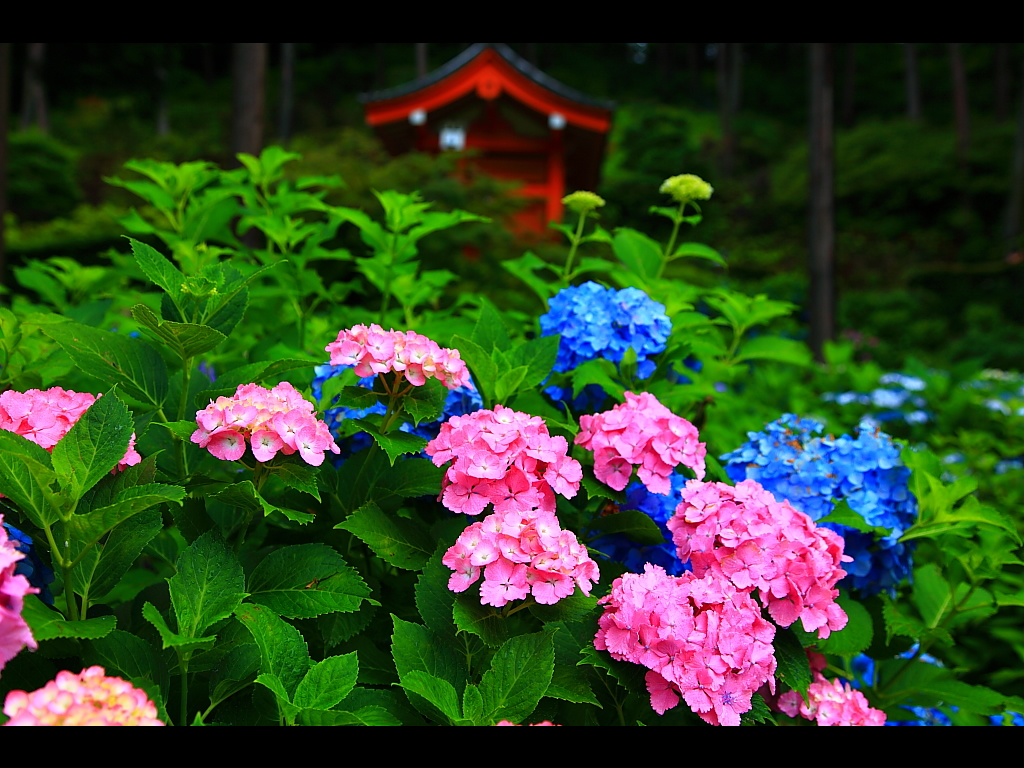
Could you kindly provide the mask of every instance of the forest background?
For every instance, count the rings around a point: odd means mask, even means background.
[[[467,44],[172,44],[12,44],[6,46],[7,158],[5,233],[8,290],[13,267],[54,256],[71,256],[87,264],[106,248],[127,249],[117,217],[137,202],[129,191],[103,182],[132,158],[148,157],[176,162],[203,158],[231,168],[236,153],[279,142],[304,156],[290,171],[294,175],[339,175],[346,187],[332,192],[330,202],[377,212],[371,189],[418,190],[444,208],[460,208],[499,218],[516,208],[508,185],[479,175],[462,184],[452,179],[453,156],[389,158],[364,123],[358,94],[407,82],[456,56]],[[897,369],[911,356],[930,365],[949,366],[970,359],[980,366],[1019,369],[1024,358],[1024,283],[1020,231],[1024,169],[1024,48],[1016,44],[853,44],[824,45],[824,79],[831,88],[834,137],[836,336],[852,344],[858,357]],[[651,190],[671,173],[695,173],[713,181],[715,210],[696,234],[726,256],[728,272],[694,272],[693,280],[718,280],[800,305],[808,307],[808,149],[812,45],[805,44],[633,43],[572,44],[512,43],[513,49],[547,73],[584,93],[618,102],[598,193],[608,200],[601,225],[657,228],[660,223],[647,213]],[[523,245],[497,228],[480,226],[437,239],[425,259],[443,259],[458,247],[465,288],[492,275],[499,261],[522,254]]]

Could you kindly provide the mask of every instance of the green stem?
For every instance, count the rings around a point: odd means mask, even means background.
[[[189,724],[187,714],[188,684],[188,668],[190,651],[186,651],[178,654],[179,662],[179,667],[182,673],[181,696],[179,720],[179,725],[186,726]]]
[[[568,287],[574,257],[581,240],[586,217],[586,213],[581,213],[579,219],[576,231],[571,241],[571,246],[563,271],[562,279],[563,287]]]

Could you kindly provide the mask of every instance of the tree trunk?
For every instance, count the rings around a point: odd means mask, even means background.
[[[1010,106],[1010,46],[1006,43],[997,43],[996,48],[995,71],[995,115],[997,121],[1002,122],[1009,118]]]
[[[427,43],[415,43],[416,68],[417,78],[425,77],[429,70],[428,68]]]
[[[290,139],[292,126],[295,47],[295,43],[282,43],[281,97],[279,123],[279,134],[281,141],[286,145]]]
[[[810,344],[815,358],[821,362],[824,358],[824,343],[834,337],[835,311],[834,265],[834,169],[833,146],[833,77],[831,44],[810,44],[809,231],[809,267],[810,279],[809,298]]]
[[[921,121],[921,96],[917,57],[917,52],[914,43],[904,43],[905,79],[907,110],[907,118],[915,122]]]
[[[233,55],[233,87],[234,91],[232,131],[232,154],[245,153],[258,156],[263,147],[265,88],[265,76],[267,53],[267,43],[235,43]]]
[[[23,129],[35,126],[44,133],[49,133],[49,123],[44,81],[44,71],[46,43],[29,43],[28,46],[24,80],[21,126]]]
[[[962,166],[966,166],[969,149],[970,141],[969,111],[966,76],[959,43],[949,43],[953,92],[955,123],[956,127],[958,160]]]

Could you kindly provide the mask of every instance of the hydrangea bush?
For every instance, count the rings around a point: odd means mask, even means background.
[[[726,262],[711,246],[682,238],[714,191],[690,174],[672,177],[661,187],[671,206],[650,209],[674,225],[666,244],[632,229],[603,230],[598,219],[603,199],[577,192],[565,200],[576,221],[555,225],[570,242],[563,263],[528,254],[501,265],[537,295],[534,314],[505,310],[502,295],[457,294],[454,271],[427,268],[419,259],[421,238],[481,218],[465,211],[437,212],[417,195],[380,191],[381,219],[327,202],[332,178],[285,179],[290,153],[275,147],[228,173],[206,163],[132,162],[130,186],[150,205],[123,220],[130,233],[156,236],[160,249],[137,240],[108,268],[116,292],[65,317],[22,296],[1,311],[0,488],[5,527],[0,542],[0,688],[8,724],[341,725],[602,725],[873,724],[907,715],[906,706],[944,709],[960,724],[1024,710],[1024,702],[997,678],[959,679],[965,664],[929,665],[927,658],[955,656],[989,617],[1020,605],[1016,521],[974,497],[970,481],[942,482],[943,464],[928,452],[903,450],[873,429],[833,440],[812,421],[788,416],[719,463],[714,457],[738,445],[760,401],[755,382],[810,365],[804,345],[773,330],[794,306],[727,288],[703,289],[680,279],[681,267],[719,269]],[[870,552],[914,552],[913,566],[861,560],[860,534],[871,538]],[[340,228],[356,230],[365,248],[352,253],[335,247]],[[853,687],[859,654],[875,659],[873,678]],[[599,406],[577,399],[588,387]]]

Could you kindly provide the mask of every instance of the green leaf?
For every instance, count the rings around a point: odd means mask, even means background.
[[[886,628],[887,644],[891,643],[893,636],[906,636],[919,641],[926,633],[926,628],[919,620],[902,612],[895,602],[883,592],[880,596],[883,603],[883,616]]]
[[[343,386],[337,397],[337,405],[349,408],[358,409],[365,409],[376,405],[379,399],[379,395],[372,390],[359,386]]]
[[[28,625],[36,641],[40,642],[56,638],[95,639],[102,638],[115,629],[117,619],[113,616],[106,616],[78,621],[67,621],[60,613],[44,604],[34,595],[25,595],[21,616]]]
[[[439,381],[435,379],[428,379],[424,386],[414,387],[412,391],[403,401],[403,407],[417,426],[422,423],[436,421],[442,414],[449,390]]]
[[[501,266],[510,273],[524,282],[532,289],[546,306],[549,298],[557,294],[557,285],[548,277],[542,277],[537,274],[543,270],[557,275],[558,271],[551,265],[541,259],[532,252],[528,251],[518,258],[502,261]]]
[[[158,510],[151,509],[143,513],[136,515],[116,526],[111,532],[103,546],[98,563],[89,586],[91,595],[95,595],[99,602],[114,588],[139,556],[147,544],[163,530],[162,516]]]
[[[842,630],[831,633],[828,638],[816,642],[817,648],[821,653],[845,656],[854,656],[863,652],[871,646],[874,634],[873,624],[869,611],[859,602],[854,600],[844,593],[840,595],[837,603],[846,613],[848,617],[848,623]]]
[[[300,709],[291,702],[291,692],[285,685],[278,674],[264,672],[256,677],[255,682],[265,687],[273,693],[280,715],[284,718],[287,724],[292,724]]]
[[[806,697],[808,689],[812,679],[807,653],[792,629],[777,628],[773,644],[778,667],[779,680]]]
[[[139,323],[152,332],[156,339],[168,348],[183,361],[214,349],[228,337],[224,334],[209,326],[191,323],[185,323],[163,320],[145,304],[137,304],[131,308],[132,315]]]
[[[507,355],[510,364],[514,367],[526,365],[528,369],[521,384],[521,389],[532,388],[540,384],[552,371],[556,361],[561,337],[555,335],[535,338],[517,346]]]
[[[279,512],[289,519],[302,524],[312,522],[315,518],[315,514],[274,505],[260,495],[251,481],[246,480],[228,485],[211,495],[220,501],[230,506],[245,510],[263,514],[267,516],[275,512]]]
[[[723,267],[727,266],[726,262],[718,251],[704,244],[695,242],[685,242],[680,244],[670,258],[690,257],[704,259],[711,261]]]
[[[115,393],[108,393],[95,401],[53,449],[52,454],[53,467],[63,487],[69,488],[72,498],[76,501],[114,468],[125,455],[133,430],[132,420],[124,403],[119,400]]]
[[[145,342],[122,335],[70,322],[42,323],[40,329],[60,345],[82,371],[101,380],[120,387],[130,396],[156,409],[161,407],[168,391],[168,375],[165,363],[156,350]]]
[[[747,340],[743,343],[734,361],[741,362],[751,360],[770,360],[804,366],[810,365],[812,359],[809,351],[804,343],[789,339],[772,336],[759,336]]]
[[[492,659],[491,667],[483,676],[480,683],[480,690],[484,704],[484,716],[493,722],[503,719],[518,723],[528,717],[534,710],[550,684],[554,665],[553,630],[546,630],[538,633],[513,637],[501,646]]]
[[[509,637],[511,620],[503,619],[492,607],[483,605],[479,601],[475,588],[471,593],[463,593],[455,596],[452,611],[452,617],[458,630],[477,635],[489,647],[496,648],[502,645]]]
[[[261,653],[261,673],[274,675],[279,679],[290,700],[301,680],[305,677],[310,665],[307,645],[298,631],[270,610],[260,605],[246,604],[235,610],[235,616],[252,634]]]
[[[441,487],[445,469],[441,467],[436,467],[430,459],[410,457],[398,463],[383,477],[377,483],[378,488],[400,497],[411,498],[423,496],[435,496]]]
[[[888,536],[889,529],[872,526],[866,522],[862,515],[851,508],[846,499],[841,499],[835,503],[834,508],[831,512],[817,521],[819,523],[825,522],[841,524],[861,532],[870,533],[876,532]]]
[[[266,606],[279,614],[292,618],[309,618],[335,612],[350,612],[358,610],[363,601],[369,599],[370,590],[357,572],[349,566],[341,555],[328,545],[313,543],[281,547],[270,554],[255,568],[249,579],[248,588],[251,594],[251,600]]]
[[[511,342],[507,330],[500,315],[490,303],[483,302],[481,308],[480,315],[471,336],[471,340],[483,350],[489,354],[495,349],[503,351],[509,349]]]
[[[449,590],[447,585],[451,575],[451,570],[441,562],[448,547],[447,542],[440,542],[417,580],[414,596],[417,609],[426,626],[447,643],[455,642],[456,628],[453,622],[453,607],[455,600],[455,594]]]
[[[592,645],[594,632],[590,625],[582,623],[546,622],[546,628],[556,630],[554,637],[554,666],[552,678],[547,690],[545,696],[575,703],[589,703],[601,708],[601,704],[594,695],[589,682],[586,666],[578,666],[581,659],[580,652],[585,644]]]
[[[168,502],[180,503],[185,494],[184,489],[178,486],[159,484],[149,484],[127,488],[119,494],[114,503],[100,508],[83,515],[75,515],[68,524],[68,529],[74,538],[85,543],[91,543],[97,541],[109,531],[135,515],[161,503]]]
[[[930,628],[938,626],[947,612],[954,608],[954,600],[950,586],[943,577],[940,567],[934,563],[929,563],[914,569],[913,588],[914,603],[926,625]]]
[[[503,403],[520,390],[523,382],[529,370],[527,366],[520,366],[502,373],[495,383],[495,398],[497,402]]]
[[[215,635],[203,637],[189,637],[181,635],[171,630],[165,618],[153,604],[146,601],[143,606],[142,616],[156,628],[161,638],[163,649],[175,648],[182,652],[191,651],[208,648],[217,640]]]
[[[282,480],[286,486],[308,494],[313,497],[319,502],[321,501],[317,480],[318,470],[302,462],[295,461],[274,466],[274,475]]]
[[[342,656],[328,657],[311,668],[299,683],[295,691],[294,702],[297,707],[327,710],[332,708],[348,695],[355,686],[358,674],[358,661],[356,651]]]
[[[463,695],[463,715],[465,719],[470,721],[475,725],[488,725],[488,723],[482,722],[483,710],[483,702],[482,697],[477,686],[470,683],[466,685]]]
[[[433,551],[435,542],[424,527],[412,520],[387,515],[372,501],[359,507],[352,515],[334,527],[351,532],[366,544],[376,554],[392,566],[408,570],[420,570],[425,566]]]
[[[41,529],[60,520],[60,511],[56,507],[58,501],[51,487],[57,478],[53,470],[51,455],[43,448],[22,436],[5,430],[0,430],[0,492],[14,501],[36,526]]]
[[[309,709],[299,711],[298,720],[300,724],[308,726],[399,726],[403,723],[394,715],[382,707],[371,705],[352,711],[346,711],[332,710],[328,711]]]
[[[399,685],[407,691],[420,695],[433,705],[451,722],[455,722],[461,719],[457,690],[447,681],[433,676],[419,670],[413,670],[402,678]]]
[[[532,614],[546,624],[557,622],[576,622],[584,620],[595,612],[597,605],[597,597],[584,595],[581,591],[577,591],[572,594],[559,600],[552,605],[544,605],[537,603],[531,605],[529,609]]]
[[[484,398],[486,405],[495,403],[494,388],[494,383],[498,375],[498,367],[492,358],[490,349],[485,349],[475,342],[456,334],[452,339],[452,345],[459,350],[461,357],[470,369],[473,379]]]
[[[177,620],[179,633],[187,637],[197,637],[215,623],[233,614],[245,596],[243,570],[237,558],[224,544],[213,531],[201,536],[180,555],[176,564],[176,574],[168,580],[170,596]]]
[[[90,651],[89,656],[90,663],[98,664],[104,667],[108,675],[123,677],[135,685],[141,680],[147,680],[157,685],[166,698],[169,687],[169,675],[166,665],[154,646],[133,634],[119,630],[113,630],[103,637],[91,640],[89,644]]]
[[[612,242],[612,248],[617,258],[635,275],[644,283],[648,283],[657,277],[662,265],[662,253],[659,244],[645,235],[633,229],[623,227],[616,229]]]
[[[183,421],[165,422],[155,421],[150,423],[167,429],[174,435],[176,439],[187,443],[191,443],[191,437],[196,431],[198,427],[196,420],[181,420]]]
[[[128,237],[132,251],[141,270],[153,283],[165,291],[180,309],[181,290],[185,277],[173,263],[149,245]]]
[[[590,525],[590,529],[603,535],[614,534],[618,533],[639,544],[650,545],[659,545],[665,543],[664,535],[653,520],[643,512],[638,510],[623,510],[615,514],[607,515],[594,519]]]
[[[598,384],[603,390],[614,398],[620,400],[624,400],[625,388],[612,378],[615,373],[615,365],[609,361],[600,358],[586,361],[572,371],[573,396],[577,398],[584,388],[591,384]]]
[[[380,432],[374,424],[364,419],[358,419],[353,421],[364,431],[371,435],[375,441],[387,454],[392,466],[398,457],[405,454],[422,452],[428,441],[416,435],[399,431],[390,432],[386,435]]]
[[[468,675],[464,659],[458,655],[450,644],[444,642],[429,629],[420,625],[402,620],[392,615],[394,628],[391,649],[399,679],[404,681],[411,672],[418,671],[448,682],[457,690],[465,685]],[[409,695],[410,702],[427,717],[437,719],[435,711],[415,695]]]
[[[223,658],[211,675],[210,682],[210,697],[211,705],[218,704],[251,684],[258,673],[261,661],[261,656],[258,646],[254,643],[246,643],[232,648]]]

